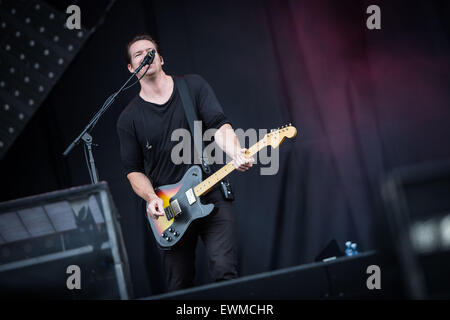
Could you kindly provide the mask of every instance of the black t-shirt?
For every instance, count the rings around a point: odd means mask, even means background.
[[[132,172],[142,172],[149,178],[155,188],[159,186],[176,183],[180,180],[192,164],[181,163],[176,165],[172,162],[171,155],[173,147],[182,141],[171,141],[172,132],[177,129],[183,128],[189,131],[189,127],[185,114],[181,98],[174,80],[174,89],[168,101],[161,105],[145,101],[138,95],[128,104],[119,117],[117,124],[117,130],[120,142],[120,149],[123,166],[123,173],[126,175]],[[196,109],[199,118],[202,122],[203,131],[212,128],[219,128],[226,123],[230,123],[226,116],[211,87],[201,76],[192,74],[184,76]],[[192,162],[194,150],[193,140],[191,138],[191,144]]]

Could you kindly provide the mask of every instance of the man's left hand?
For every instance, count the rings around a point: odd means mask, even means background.
[[[243,148],[238,152],[236,154],[233,158],[233,162],[236,169],[239,171],[243,172],[247,170],[251,167],[253,166],[254,161],[255,161],[253,157],[247,157],[246,155],[247,149]]]

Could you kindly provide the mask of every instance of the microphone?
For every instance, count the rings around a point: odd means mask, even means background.
[[[150,65],[153,61],[155,56],[156,51],[157,50],[153,49],[148,52],[148,53],[145,57],[141,64],[142,67],[146,65]]]

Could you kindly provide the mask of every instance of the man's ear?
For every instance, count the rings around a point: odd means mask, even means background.
[[[133,73],[134,71],[134,70],[131,65],[132,64],[128,64],[128,66],[127,66],[130,73]]]
[[[164,60],[162,56],[160,56],[161,64],[162,65],[164,65]]]

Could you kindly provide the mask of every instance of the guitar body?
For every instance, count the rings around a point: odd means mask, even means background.
[[[164,248],[170,248],[180,241],[191,223],[195,220],[206,216],[210,214],[214,208],[214,204],[202,204],[199,197],[197,197],[193,191],[195,186],[202,182],[202,169],[198,166],[192,166],[184,175],[182,179],[177,183],[160,187],[155,190],[157,196],[163,200],[163,206],[166,214],[155,219],[149,213],[145,214],[150,224],[155,238],[159,245]]]

